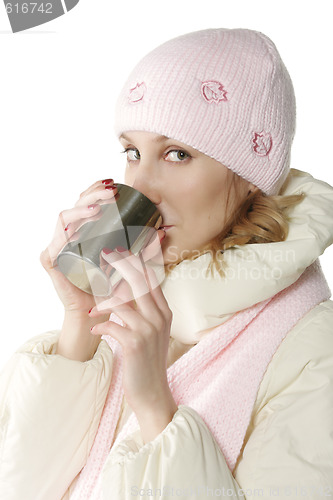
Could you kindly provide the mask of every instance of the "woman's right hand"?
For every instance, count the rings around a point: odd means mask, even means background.
[[[41,263],[49,275],[51,279],[59,297],[63,304],[66,312],[75,311],[87,314],[90,309],[96,305],[94,296],[81,290],[72,284],[62,273],[57,266],[57,257],[60,252],[69,241],[75,241],[78,237],[78,229],[87,222],[97,220],[101,217],[102,213],[101,208],[102,204],[115,202],[115,196],[117,192],[117,188],[113,185],[113,178],[101,181],[97,181],[81,194],[78,200],[73,208],[60,212],[52,240],[46,249],[41,253],[40,258]]]

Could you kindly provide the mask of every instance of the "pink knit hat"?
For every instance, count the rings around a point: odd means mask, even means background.
[[[273,42],[261,32],[244,29],[209,29],[183,35],[162,44],[142,59],[132,72],[117,101],[115,130],[118,137],[125,131],[147,131],[157,133],[182,142],[215,159],[268,194],[276,194],[287,176],[290,164],[290,152],[295,129],[295,99],[292,82],[284,64]]]

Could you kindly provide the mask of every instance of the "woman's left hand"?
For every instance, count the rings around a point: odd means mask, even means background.
[[[141,430],[142,436],[145,442],[152,440],[161,432],[172,419],[174,414],[178,409],[170,390],[167,379],[167,361],[172,313],[160,287],[155,273],[146,261],[143,267],[141,258],[128,251],[113,251],[101,252],[102,258],[119,272],[125,281],[118,285],[113,296],[95,307],[89,312],[89,316],[94,317],[105,314],[106,311],[115,313],[123,322],[123,326],[109,320],[93,327],[91,333],[95,335],[109,335],[117,340],[121,345],[124,357],[123,370],[123,385],[125,397],[137,417]],[[124,289],[127,294],[124,298]]]

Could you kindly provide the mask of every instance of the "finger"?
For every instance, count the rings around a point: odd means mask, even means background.
[[[140,296],[149,292],[149,287],[145,279],[145,271],[142,260],[128,251],[109,250],[103,249],[101,253],[103,259],[120,273],[121,275],[129,284],[131,288],[135,299]],[[136,266],[135,268],[130,262],[134,263],[135,260]]]
[[[104,323],[100,323],[91,328],[91,334],[98,336],[108,335],[116,339],[124,349],[125,348],[127,339],[129,333],[133,333],[128,330],[126,326],[121,326],[117,323],[110,320]]]
[[[96,203],[102,204],[106,202],[112,202],[118,192],[116,187],[112,185],[103,185],[103,184],[96,187],[95,189],[81,197],[79,199],[74,206],[84,206]]]
[[[172,317],[171,311],[167,308],[165,310],[161,309],[152,300],[152,304],[146,317],[139,307],[135,308],[132,307],[127,304],[114,305],[112,309],[113,314],[119,319],[120,319],[129,331],[139,331],[148,333],[152,331],[159,332],[164,331],[165,326],[170,325]],[[110,319],[112,320],[112,315]]]
[[[147,321],[134,310],[134,309],[127,305],[122,305],[117,308],[116,314],[117,318],[121,320],[122,326],[117,322],[111,320],[111,318],[106,322],[98,324],[91,328],[91,333],[94,335],[109,335],[117,339],[125,349],[128,344],[129,339],[133,338],[133,332],[137,330],[144,331],[147,329]]]
[[[83,225],[84,221],[98,215],[101,209],[99,205],[94,205],[89,207],[77,207],[67,210],[62,211],[59,215],[54,234],[52,240],[47,248],[51,257],[54,261],[58,254],[71,239],[75,239],[74,234],[77,229],[78,225]]]
[[[139,256],[135,257],[131,251],[122,252],[122,257],[131,255],[134,256],[130,263],[138,270],[141,270],[148,267],[147,262],[149,262],[149,267],[154,267],[158,272],[158,282],[154,284],[154,276],[150,276],[150,286],[153,287],[162,282],[165,277],[164,266],[164,262],[162,250],[160,243],[165,236],[165,230],[154,231],[154,235],[147,247],[139,253]],[[100,267],[109,278],[114,267],[103,258],[103,254],[101,252],[100,259]],[[121,295],[125,301],[132,299],[132,294]],[[143,266],[142,259],[145,263]]]
[[[106,179],[102,180],[99,180],[87,188],[87,189],[80,193],[79,198],[81,198],[89,194],[97,188],[101,187],[102,186],[110,185],[110,186],[114,185],[114,183],[113,179]]]
[[[128,305],[136,310],[137,308],[136,302],[133,298],[133,294],[131,289],[129,285],[126,281],[122,280],[118,285],[116,289],[116,294],[113,294],[112,297],[103,300],[100,296],[95,298],[96,304],[89,312],[89,317],[97,317],[105,314],[114,312],[115,308],[121,305]]]
[[[109,253],[102,252],[103,258],[109,262],[123,277],[129,284],[132,290],[133,296],[138,306],[138,309],[145,315],[149,315],[149,313],[156,305],[150,293],[155,287],[159,288],[157,277],[153,270],[146,266],[140,258],[128,252],[123,252],[121,257],[116,251]],[[156,296],[165,309],[166,299],[164,297],[164,303],[161,298],[162,291]]]
[[[124,304],[123,302],[119,301],[118,305],[114,305],[116,304],[116,297],[113,297],[112,300],[113,304],[112,309],[110,312],[110,314],[114,313],[117,317],[117,318],[121,320],[124,326],[128,326],[131,322],[131,327],[136,324],[133,320],[129,319],[132,314],[132,313],[136,315],[136,318],[138,316],[136,311],[133,307],[128,304]],[[89,312],[90,317],[96,317],[98,316],[92,314]],[[112,317],[110,317],[110,321],[112,321]],[[108,302],[110,301],[105,301]],[[136,321],[137,323],[137,318]]]
[[[56,227],[56,231],[59,228],[64,229],[68,224],[79,220],[88,218],[97,214],[101,210],[99,204],[90,204],[92,205],[87,205],[64,210],[59,214],[58,223],[58,227]]]
[[[129,284],[122,277],[119,282],[115,286],[112,291],[112,297],[105,300],[101,298],[96,297],[96,306],[90,312],[91,317],[98,316],[107,312],[111,313],[114,307],[122,303],[131,305],[131,307],[136,308],[136,304],[133,296],[133,292]],[[144,265],[149,277],[149,284],[150,288],[154,288],[161,282],[162,282],[165,276],[163,264],[163,257],[162,259],[162,266],[158,267],[159,274],[158,278],[149,270],[152,265],[150,260],[149,265],[145,262]],[[123,256],[131,257],[131,264],[138,270],[142,271],[143,265],[141,257],[135,256],[129,251],[120,253]],[[115,268],[103,258],[103,251],[100,256],[100,266],[109,277],[109,274]],[[159,232],[155,232],[158,240],[160,236],[164,234],[163,230]],[[157,240],[158,246],[160,246],[158,242]]]
[[[162,256],[162,263],[158,262],[156,266],[154,260],[156,259],[143,262],[140,256],[136,256],[132,254],[128,251],[129,252],[123,252],[122,255],[128,253],[128,262],[139,271],[142,270],[142,266],[144,266],[146,280],[150,291],[150,295],[153,299],[155,303],[158,307],[165,315],[172,314],[167,301],[163,293],[160,285],[163,281],[165,277],[164,262]],[[121,290],[117,291],[117,296],[121,296]],[[136,299],[136,301],[140,309],[140,305]]]
[[[136,270],[142,273],[147,276],[147,282],[149,289],[154,288],[160,284],[165,278],[164,264],[162,252],[160,246],[160,258],[158,262],[157,259],[151,259],[146,261],[145,262],[141,251],[138,255],[134,255],[131,251],[124,249],[118,252],[117,248],[113,250],[110,249],[104,249],[101,253],[101,261],[106,261],[108,266],[116,268],[112,264],[114,260],[120,260],[117,255],[122,258],[127,260]],[[158,241],[156,246],[159,245]],[[106,254],[109,257],[105,257]]]

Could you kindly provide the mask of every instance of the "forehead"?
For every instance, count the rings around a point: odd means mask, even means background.
[[[189,153],[195,155],[199,155],[204,154],[188,145],[172,138],[166,136],[151,132],[141,131],[126,131],[120,135],[119,140],[122,141],[126,141],[131,144],[136,146],[139,149],[145,147],[149,147],[156,144],[156,147],[164,147],[175,146],[181,148],[185,150]]]
[[[144,139],[158,143],[163,142],[170,140],[167,136],[158,134],[152,132],[140,131],[128,131],[130,132],[122,133],[119,138],[120,139],[124,139],[130,141],[136,138],[137,139]]]

